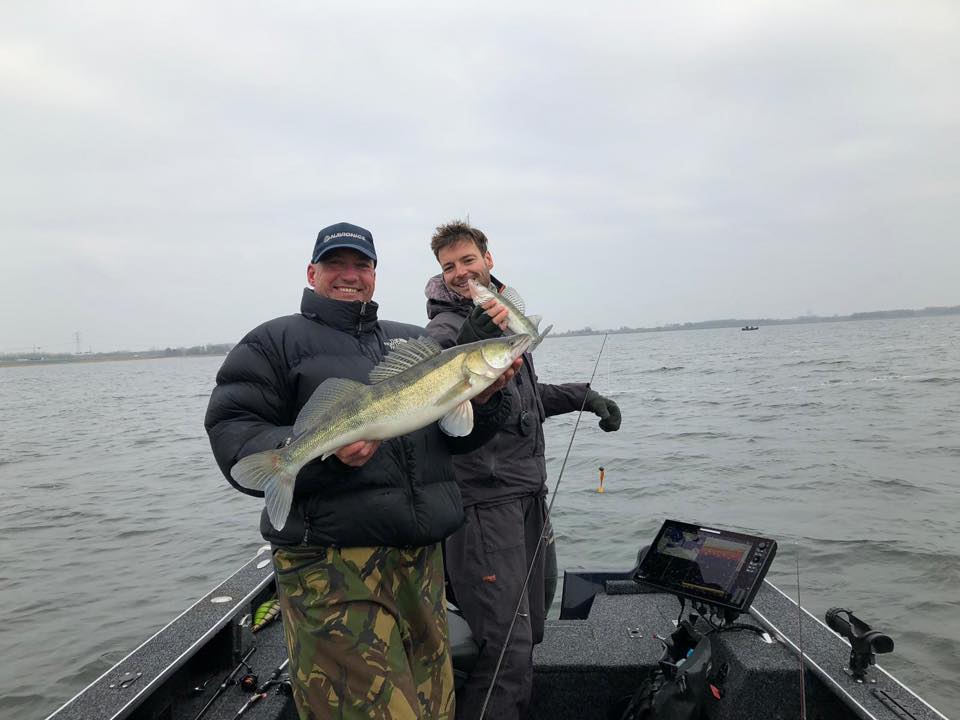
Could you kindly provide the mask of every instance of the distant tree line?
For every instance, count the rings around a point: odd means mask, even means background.
[[[222,343],[220,344],[208,344],[185,347],[154,349],[143,351],[117,351],[98,353],[46,353],[39,350],[28,353],[0,353],[0,366],[5,366],[83,362],[98,362],[116,360],[126,360],[213,355],[224,355],[232,349],[234,343]]]
[[[752,326],[837,322],[864,320],[943,316],[960,314],[960,305],[955,306],[931,306],[920,309],[903,309],[863,312],[846,315],[821,316],[810,315],[787,319],[759,318],[733,318],[694,322],[678,323],[646,328],[637,328],[622,326],[617,329],[595,330],[589,326],[576,330],[552,333],[547,337],[555,337],[608,334],[654,332]]]
[[[589,326],[575,330],[551,333],[548,337],[563,337],[587,335],[637,333],[734,327],[834,322],[956,315],[960,314],[960,305],[952,306],[931,306],[920,309],[903,309],[863,312],[846,315],[820,316],[810,315],[787,319],[759,318],[734,318],[694,322],[678,323],[646,328],[622,326],[616,329],[596,330]],[[89,362],[213,355],[226,355],[233,347],[235,343],[220,343],[139,351],[118,351],[99,353],[47,353],[39,350],[26,353],[0,353],[0,368],[20,365]]]

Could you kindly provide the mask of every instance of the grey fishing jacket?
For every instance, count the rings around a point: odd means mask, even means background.
[[[521,496],[546,493],[545,445],[542,424],[547,417],[580,410],[589,386],[585,383],[552,385],[538,382],[531,354],[527,353],[523,356],[524,365],[504,390],[512,399],[509,415],[494,439],[472,452],[455,457],[453,463],[465,506],[480,503],[493,503]],[[440,274],[430,279],[426,287],[428,324],[427,332],[445,348],[455,345],[461,327],[473,308],[473,303],[450,290]],[[497,288],[503,285],[494,278]]]
[[[300,313],[272,320],[251,331],[230,351],[218,373],[204,422],[215,457],[227,480],[242,492],[261,497],[262,493],[239,487],[230,476],[230,468],[241,458],[252,453],[280,447],[291,434],[297,414],[315,390],[325,379],[337,377],[367,382],[369,372],[398,342],[426,335],[421,327],[377,319],[377,303],[346,302],[324,298],[305,288]],[[363,546],[414,547],[439,541],[462,524],[462,507],[449,454],[470,451],[490,439],[509,414],[510,400],[500,391],[487,404],[474,406],[475,430],[465,438],[450,438],[434,424],[405,436],[384,441],[368,462],[358,469],[344,465],[334,456],[309,463],[298,473],[292,510],[282,532],[273,528],[264,509],[260,522],[263,537],[276,545]]]

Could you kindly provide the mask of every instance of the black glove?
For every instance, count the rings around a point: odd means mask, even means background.
[[[615,402],[602,396],[590,388],[587,392],[584,409],[595,414],[600,417],[599,427],[606,432],[616,431],[620,428],[621,422],[621,413],[619,408]]]
[[[493,322],[493,320],[483,307],[475,306],[459,331],[456,344],[464,344],[499,337],[503,335],[501,328]]]

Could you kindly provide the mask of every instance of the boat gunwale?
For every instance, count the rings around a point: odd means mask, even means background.
[[[148,696],[185,664],[202,647],[240,613],[244,605],[249,602],[268,584],[273,580],[272,561],[271,570],[258,580],[252,588],[226,610],[226,604],[220,618],[202,633],[170,663],[166,664],[162,670],[144,685],[118,709],[108,716],[109,720],[123,720],[143,702],[144,696]],[[210,602],[211,597],[240,574],[251,569],[250,566],[258,562],[262,555],[270,550],[270,546],[266,545],[259,548],[256,554],[216,586],[202,595],[193,603],[169,622],[146,639],[72,697],[47,716],[45,720],[54,720],[72,704],[101,683],[110,675],[118,671],[125,663],[205,602]]]
[[[950,720],[949,718],[893,675],[879,664],[874,664],[873,667],[880,671],[901,688],[907,692],[943,720]],[[846,646],[852,649],[852,646],[846,638],[838,634],[823,621],[803,606],[799,606],[804,613]],[[774,629],[796,652],[800,652],[799,647],[785,634],[770,621],[763,617],[759,610],[751,607],[749,612],[765,623],[769,623],[770,629]],[[853,701],[860,705],[833,677],[821,669],[813,661],[808,654],[804,652],[803,656],[824,673],[837,688]],[[776,585],[768,579],[764,579],[764,583],[774,589],[796,608],[798,606],[797,602]],[[870,713],[864,708],[864,712]]]

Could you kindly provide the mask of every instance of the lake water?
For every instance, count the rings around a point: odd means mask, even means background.
[[[768,577],[794,596],[798,554],[802,602],[820,618],[829,607],[845,606],[895,638],[896,650],[880,663],[944,713],[960,715],[960,343],[960,317],[765,327],[749,333],[728,329],[609,336],[593,386],[621,404],[624,425],[619,433],[602,433],[585,414],[559,487],[553,514],[560,568],[584,565],[626,569],[666,517],[765,534],[780,540],[780,550]],[[262,542],[256,530],[261,502],[230,489],[214,464],[201,423],[220,357],[0,369],[0,649],[0,718],[44,717],[250,558]],[[586,381],[593,369],[602,337],[553,338],[536,350],[537,371],[544,382]],[[546,425],[551,490],[561,466],[576,416],[551,418]],[[596,493],[600,465],[606,467],[606,493]]]

